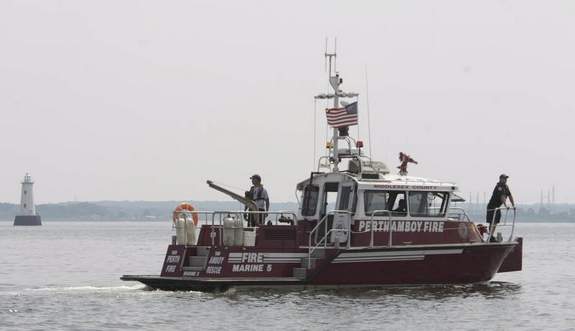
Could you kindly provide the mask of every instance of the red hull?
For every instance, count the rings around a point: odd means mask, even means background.
[[[425,248],[423,258],[374,262],[337,263],[338,257],[313,279],[310,283],[323,285],[346,284],[393,285],[416,284],[438,284],[471,283],[487,281],[493,277],[509,252],[515,244],[477,244],[469,246],[454,246],[442,247],[431,249]],[[391,250],[397,252],[406,252],[413,251],[419,253],[423,249],[411,247],[407,249]],[[451,252],[448,254],[434,254],[434,251],[442,251]],[[378,252],[387,253],[391,251],[384,250]],[[355,254],[364,254],[370,251]]]
[[[137,280],[155,289],[176,290],[215,290],[238,286],[278,287],[293,286],[370,286],[438,284],[463,284],[489,281],[500,268],[504,271],[521,270],[522,240],[500,243],[484,243],[474,225],[469,222],[448,221],[428,228],[433,231],[434,227],[442,231],[418,232],[406,232],[408,225],[404,223],[404,232],[396,234],[393,238],[394,245],[389,246],[389,232],[381,231],[373,233],[374,241],[381,245],[369,248],[370,235],[362,233],[351,238],[350,245],[309,248],[307,244],[311,224],[301,220],[297,226],[264,226],[257,229],[255,246],[225,246],[220,239],[220,227],[206,225],[202,227],[197,246],[169,245],[160,276],[123,276],[122,280]],[[408,228],[426,227],[412,222]]]
[[[162,276],[123,276],[123,280],[137,280],[155,289],[174,290],[198,290],[205,291],[244,286],[248,287],[325,286],[331,287],[346,286],[375,286],[437,284],[459,284],[489,281],[494,275],[516,243],[449,245],[429,245],[418,247],[400,247],[352,251],[348,250],[333,250],[325,253],[326,257],[316,260],[304,279],[294,276],[295,270],[305,268],[307,249],[302,249],[297,252],[243,250],[210,248],[206,256],[206,264],[202,271],[188,273],[185,266],[176,266],[173,272],[169,272],[170,261],[182,264],[186,259],[182,253],[186,250],[186,257],[194,256],[196,248],[173,245],[169,247]]]

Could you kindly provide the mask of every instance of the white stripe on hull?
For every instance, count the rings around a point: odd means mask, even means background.
[[[397,261],[406,261],[423,260],[428,255],[444,255],[461,254],[464,249],[438,249],[436,250],[419,250],[397,251],[387,251],[365,252],[348,252],[340,254],[337,258],[332,261],[332,263],[344,263],[367,262]]]
[[[263,253],[258,253],[263,255],[263,263],[275,264],[278,263],[300,263],[302,258],[309,256],[307,253],[279,253],[265,252]],[[228,263],[242,263],[242,252],[233,252],[229,254],[228,259]]]
[[[422,256],[398,256],[382,257],[378,258],[376,257],[364,258],[342,259],[337,259],[332,262],[333,263],[345,263],[368,262],[374,262],[397,261],[412,261],[423,260],[424,256],[420,255]]]
[[[423,260],[428,255],[443,255],[460,254],[464,251],[461,247],[456,249],[441,249],[393,251],[366,251],[345,252],[340,254],[332,263],[344,263],[367,262],[400,261],[410,261]],[[263,253],[263,263],[277,264],[286,263],[300,263],[302,258],[307,257],[307,253],[269,253]],[[242,263],[242,252],[234,252],[229,254],[228,259],[228,263]]]

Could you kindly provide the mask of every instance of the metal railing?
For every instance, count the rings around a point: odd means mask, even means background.
[[[340,229],[333,228],[333,220],[332,223],[332,228],[328,230],[328,222],[329,216],[339,214],[351,214],[351,212],[344,210],[334,210],[327,213],[315,226],[309,233],[308,242],[308,268],[311,264],[311,257],[316,250],[321,247],[328,248],[328,241],[332,233],[346,233],[346,245],[347,249],[351,248],[351,244],[352,234],[357,234],[370,233],[369,249],[375,247],[375,222],[380,221],[375,219],[377,217],[385,217],[388,223],[389,236],[387,246],[393,247],[393,234],[394,236],[393,225],[394,222],[400,222],[400,220],[393,220],[393,211],[387,210],[375,210],[371,212],[368,222],[369,226],[369,230],[357,231],[352,231],[353,220],[348,221],[346,228]],[[503,209],[507,211],[498,226],[511,226],[511,232],[508,240],[511,241],[513,237],[516,218],[516,209],[502,207],[494,209],[494,215],[493,219],[495,219],[496,211]],[[433,221],[445,221],[451,218],[455,218],[458,220],[473,223],[463,208],[454,207],[448,209],[446,214],[444,214],[441,220],[430,220]],[[508,220],[509,210],[513,210],[513,215],[512,222]],[[318,239],[319,230],[323,228],[323,236]],[[339,240],[333,243],[333,247],[339,247]],[[457,227],[456,229],[446,229],[452,231],[460,231]],[[491,230],[488,239],[489,241],[493,234]],[[457,217],[449,217],[450,213]]]
[[[403,219],[392,219],[394,211],[384,210],[376,210],[371,213],[370,219],[371,223],[370,228],[371,235],[369,248],[373,248],[375,243],[374,242],[374,234],[375,228],[373,224],[373,217],[378,213],[386,213],[387,215],[388,226],[389,236],[387,244],[387,247],[392,247],[393,245],[394,224],[397,224],[398,222],[413,221],[412,219],[407,220]],[[454,208],[458,214],[457,220],[472,223],[471,219],[468,216],[464,210],[460,208]],[[427,219],[426,222],[445,222],[450,220],[449,216],[445,219],[445,214],[439,219]],[[459,231],[459,228],[453,228],[451,229],[444,229],[444,231]],[[358,232],[352,231],[352,233],[364,233],[368,231],[360,231]],[[449,213],[448,209],[447,216]]]
[[[392,211],[386,210],[376,210],[372,211],[369,222],[370,226],[370,230],[358,231],[353,231],[351,227],[354,223],[352,219],[347,223],[347,228],[341,229],[333,228],[333,221],[332,224],[332,228],[328,230],[328,220],[330,215],[343,214],[351,215],[352,213],[346,210],[335,210],[327,213],[316,225],[309,233],[308,242],[308,269],[311,265],[311,258],[314,252],[320,247],[327,248],[328,246],[328,238],[334,233],[346,233],[346,247],[347,249],[351,248],[351,235],[354,234],[370,233],[370,242],[369,247],[374,248],[375,228],[374,224],[377,220],[373,218],[381,215],[377,214],[385,214],[389,223],[389,237],[388,246],[392,246],[392,230],[391,223]],[[323,238],[317,239],[318,232],[323,224],[324,232]],[[333,247],[339,247],[339,240],[333,243]],[[312,241],[315,237],[315,243],[313,246]]]
[[[327,248],[327,243],[329,235],[333,233],[346,233],[347,239],[347,245],[349,245],[350,240],[350,236],[351,218],[347,228],[348,229],[335,229],[333,228],[328,230],[328,220],[330,215],[342,214],[346,214],[351,215],[351,212],[347,210],[333,210],[324,215],[320,221],[316,225],[309,233],[308,238],[308,269],[311,265],[311,256],[317,249],[323,245],[324,248]],[[318,232],[322,224],[324,225],[324,235],[318,242],[317,238]],[[315,238],[315,245],[312,246],[312,238]]]
[[[391,218],[392,214],[392,211],[386,210],[376,210],[371,213],[370,218],[371,226],[370,224],[371,229],[370,240],[370,246],[368,247],[372,248],[374,243],[374,228],[373,224],[374,218],[375,217],[377,213],[386,213],[388,218],[389,226],[389,234],[388,247],[392,247],[392,222]]]
[[[460,207],[449,207],[447,211],[447,217],[448,219],[453,218],[455,218],[460,221],[462,220],[466,220],[468,222],[472,222],[468,215],[464,209]],[[454,215],[457,217],[453,217],[449,215]]]
[[[277,225],[286,221],[291,220],[295,225],[297,222],[297,215],[292,211],[251,211],[247,210],[245,211],[184,211],[178,212],[184,220],[185,224],[193,219],[193,214],[198,215],[198,226],[205,225],[209,225],[211,229],[210,236],[212,239],[212,246],[215,246],[215,241],[216,233],[219,233],[219,245],[223,245],[223,219],[230,217],[246,221],[250,215],[265,215],[261,224],[265,224],[267,219],[272,225]],[[187,231],[185,231],[186,241],[187,244]],[[258,227],[243,227],[254,229]],[[292,218],[285,217],[287,216]]]
[[[492,237],[493,237],[494,233],[493,233],[496,227],[511,227],[510,235],[507,241],[512,241],[513,239],[515,225],[516,219],[516,207],[500,207],[492,209],[488,209],[487,212],[494,212],[492,217],[491,222],[489,229],[489,234],[486,242],[490,242]],[[505,210],[505,216],[501,215],[501,220],[495,225],[495,219],[498,213],[503,214],[500,210]],[[512,211],[512,219],[511,223],[508,222],[510,211]]]

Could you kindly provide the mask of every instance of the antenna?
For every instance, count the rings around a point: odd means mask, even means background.
[[[314,98],[314,106],[313,125],[313,150],[312,169],[316,168],[315,167],[316,157],[316,141],[317,141],[316,137],[317,119],[316,121],[317,113],[317,99]]]
[[[328,41],[326,37],[325,59],[329,66],[329,70],[328,71],[330,79],[332,76],[332,70],[337,76],[336,61],[336,56],[337,58],[336,51],[336,47],[337,49],[336,43],[335,43],[333,52],[329,52],[328,49]]]
[[[333,52],[334,56],[334,71],[337,75],[336,62],[336,58],[335,54],[337,54],[337,37],[335,37],[334,40],[334,54]]]
[[[372,159],[372,144],[371,133],[370,118],[370,114],[369,93],[368,77],[367,70],[367,65],[365,65],[365,74],[366,94],[366,103],[368,119],[368,142],[370,159]]]
[[[326,49],[324,54],[326,63],[329,67],[328,72],[328,81],[329,85],[333,89],[332,93],[327,93],[314,96],[317,99],[333,100],[333,104],[332,108],[326,108],[327,111],[340,108],[340,98],[349,98],[358,97],[357,93],[344,92],[339,88],[342,83],[342,79],[337,72],[336,59],[337,40],[335,38],[334,43],[334,51],[330,52],[328,48],[328,43],[326,39]],[[340,136],[340,128],[333,126],[333,135],[331,141],[327,144],[326,148],[333,171],[338,172],[338,165],[341,161],[341,157],[339,156],[345,154],[340,152],[338,146],[338,142],[340,139],[344,140],[347,136],[347,132]],[[326,139],[328,130],[329,125],[326,125]]]
[[[328,43],[328,39],[326,36],[325,41],[325,52],[326,56],[324,58],[324,69],[326,73],[327,71],[327,59]]]

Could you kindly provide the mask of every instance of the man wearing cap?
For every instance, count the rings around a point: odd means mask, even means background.
[[[250,191],[246,192],[250,199],[254,201],[258,210],[261,211],[268,211],[270,205],[268,193],[261,183],[261,176],[256,174],[250,177],[253,185],[250,189]],[[261,214],[253,218],[253,226],[257,225],[261,225],[265,219],[266,214]]]
[[[507,184],[507,180],[508,176],[504,174],[501,174],[498,182],[495,187],[492,195],[487,206],[486,218],[486,222],[490,224],[490,228],[491,240],[494,241],[494,232],[497,225],[500,221],[501,217],[501,213],[498,208],[503,205],[507,208],[509,208],[506,203],[508,197],[513,208],[515,208],[514,200]]]

